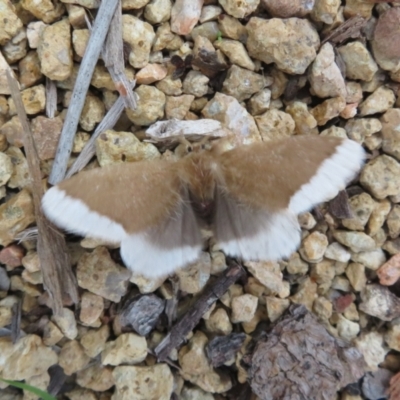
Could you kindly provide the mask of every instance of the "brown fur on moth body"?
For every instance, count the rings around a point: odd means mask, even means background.
[[[178,161],[156,160],[114,165],[81,173],[49,190],[43,202],[44,211],[53,222],[66,229],[81,234],[121,242],[121,250],[123,258],[128,267],[137,272],[151,276],[160,276],[159,267],[150,265],[164,262],[169,265],[164,274],[182,267],[196,258],[202,247],[199,229],[202,221],[210,225],[221,248],[229,255],[247,259],[275,259],[289,255],[299,245],[300,231],[295,214],[308,210],[321,201],[329,200],[355,176],[362,165],[364,154],[360,146],[352,141],[329,137],[299,136],[290,139],[250,144],[227,150],[223,139],[212,143],[187,145],[188,154]],[[151,260],[139,249],[128,249],[127,242],[134,247],[140,243],[143,248],[150,247],[155,254]]]

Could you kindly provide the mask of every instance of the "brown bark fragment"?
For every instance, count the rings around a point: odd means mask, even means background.
[[[253,392],[263,400],[304,400],[315,399],[328,400],[335,398],[337,391],[347,385],[360,379],[364,374],[364,360],[356,348],[350,346],[343,341],[332,336],[304,306],[298,305],[292,305],[285,314],[275,325],[264,340],[258,342],[253,353],[249,375]]]

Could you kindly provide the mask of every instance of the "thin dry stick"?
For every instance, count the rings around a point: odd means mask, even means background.
[[[49,118],[54,118],[56,110],[57,110],[57,89],[56,85],[54,81],[48,78],[46,78],[46,116]]]
[[[50,184],[56,184],[64,178],[67,168],[67,164],[72,150],[74,138],[89,86],[93,72],[103,46],[109,27],[112,18],[119,0],[103,0],[100,5],[84,56],[82,60],[65,120],[52,170],[49,179]]]
[[[72,272],[68,254],[63,236],[46,220],[41,210],[41,201],[43,194],[43,187],[39,160],[31,131],[29,125],[16,79],[7,70],[7,78],[11,93],[17,112],[22,127],[24,147],[25,152],[32,182],[31,188],[38,230],[39,234],[37,248],[40,261],[44,284],[52,300],[53,312],[57,315],[61,315],[63,306],[63,298],[69,302],[78,302],[78,294],[75,279]]]
[[[175,324],[167,335],[160,344],[156,347],[154,351],[160,361],[163,361],[167,359],[171,351],[183,343],[187,336],[194,328],[197,325],[201,318],[210,308],[228,289],[232,285],[244,275],[244,270],[242,266],[236,263],[232,263],[232,266],[227,269],[200,297],[192,308],[181,318],[179,322]]]
[[[129,81],[125,74],[125,65],[123,47],[122,22],[122,11],[121,2],[119,2],[113,18],[110,27],[102,53],[102,57],[107,68],[119,92],[123,97],[126,107],[132,109],[136,109],[137,105],[136,99],[136,95],[132,90],[134,86]]]

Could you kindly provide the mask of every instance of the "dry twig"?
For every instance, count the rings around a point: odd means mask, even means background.
[[[347,39],[352,38],[359,38],[361,29],[367,24],[367,20],[359,15],[355,16],[350,18],[343,23],[326,36],[321,43],[321,46],[328,41],[329,41],[335,44],[339,44]]]
[[[64,178],[67,169],[67,165],[73,146],[73,142],[80,116],[82,111],[93,72],[101,51],[112,19],[119,0],[103,0],[100,5],[97,15],[78,74],[65,120],[52,170],[49,179],[50,184],[56,184]]]
[[[24,147],[29,168],[32,184],[31,190],[39,235],[38,240],[37,249],[42,271],[44,284],[52,300],[53,312],[57,315],[61,314],[63,306],[63,300],[67,303],[73,302],[78,303],[78,295],[76,281],[71,269],[69,257],[64,238],[57,230],[44,216],[41,209],[41,201],[43,194],[42,175],[41,177],[40,163],[29,125],[16,79],[7,70],[7,78],[11,93],[17,112],[22,127]]]
[[[171,351],[183,343],[187,336],[194,328],[197,325],[201,318],[210,308],[228,289],[232,285],[244,275],[244,270],[242,266],[234,262],[211,286],[207,288],[203,294],[199,298],[191,309],[175,324],[167,335],[159,345],[155,349],[155,353],[160,361],[163,361],[167,359]]]

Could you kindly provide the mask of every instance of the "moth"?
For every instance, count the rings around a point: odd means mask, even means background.
[[[135,273],[154,278],[168,275],[196,260],[203,248],[201,232],[202,225],[211,228],[220,249],[227,255],[244,260],[277,260],[287,257],[298,248],[301,240],[301,231],[297,218],[298,214],[309,210],[319,203],[330,200],[356,176],[363,164],[365,156],[362,146],[351,140],[333,137],[297,136],[289,139],[248,144],[227,151],[216,142],[186,145],[186,156],[176,161],[156,160],[119,164],[82,172],[48,190],[42,200],[44,214],[58,226],[72,233],[119,243],[122,258],[127,267]]]

